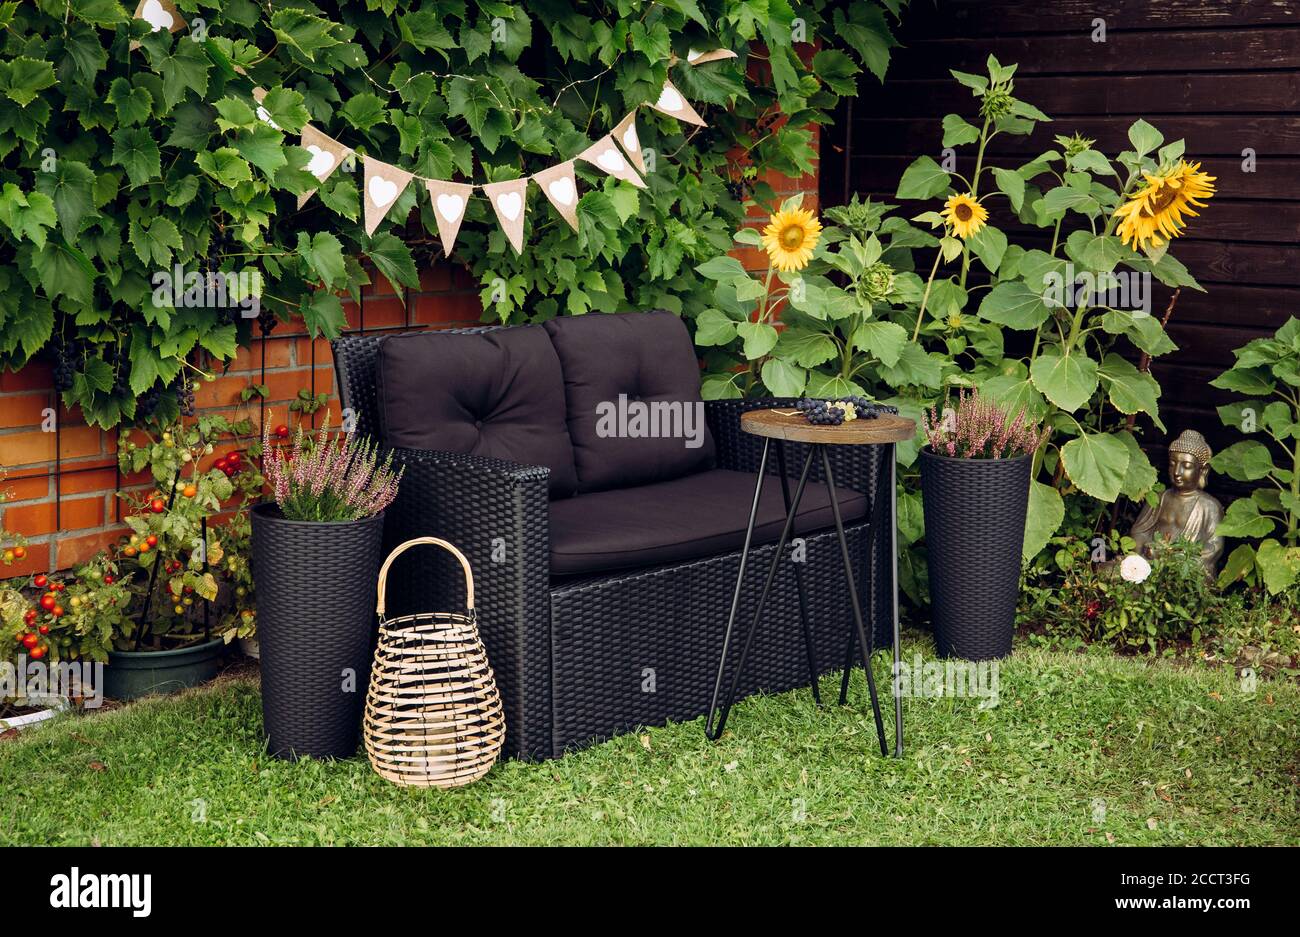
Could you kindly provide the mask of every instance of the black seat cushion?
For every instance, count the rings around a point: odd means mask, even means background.
[[[639,487],[588,493],[550,504],[550,559],[552,575],[557,576],[668,564],[738,550],[743,541],[754,489],[754,474],[718,469]],[[756,545],[778,540],[785,516],[779,477],[768,475],[765,480],[754,536]],[[795,522],[795,534],[806,534],[833,526],[834,520],[825,484],[808,483]],[[848,489],[836,488],[845,524],[866,516],[866,496]]]
[[[558,317],[544,323],[559,357],[565,385],[568,430],[574,451],[579,491],[590,492],[662,481],[687,475],[714,466],[715,445],[704,421],[699,364],[684,322],[670,312],[657,311]]]
[[[461,452],[550,468],[549,488],[551,498],[571,496],[578,485],[573,453],[565,423],[565,396],[559,361],[545,331],[539,326],[524,326],[474,333],[429,332],[388,336],[380,342],[378,368],[379,416],[386,446]]]

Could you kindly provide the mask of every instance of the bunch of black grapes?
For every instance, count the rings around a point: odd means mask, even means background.
[[[831,399],[800,398],[795,407],[803,413],[807,421],[814,425],[840,425],[846,421],[849,411],[845,405],[850,403],[857,419],[876,419],[883,413],[898,415],[898,408],[854,395]]]

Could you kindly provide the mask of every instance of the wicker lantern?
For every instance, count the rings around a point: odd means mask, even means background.
[[[422,537],[405,541],[392,551],[381,568],[378,580],[379,635],[366,702],[363,733],[366,751],[375,770],[386,779],[402,785],[451,788],[470,783],[485,775],[498,758],[504,741],[505,727],[500,695],[476,623],[473,576],[467,558],[453,545],[438,538]],[[386,579],[392,562],[410,547],[427,544],[445,548],[459,560],[466,576],[466,613],[423,612],[391,619],[384,618]]]

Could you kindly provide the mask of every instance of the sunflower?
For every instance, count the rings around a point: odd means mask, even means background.
[[[1215,193],[1214,177],[1199,171],[1200,163],[1190,165],[1181,160],[1172,168],[1154,173],[1144,173],[1144,186],[1114,212],[1121,219],[1116,231],[1122,240],[1136,248],[1158,247],[1181,234],[1186,225],[1183,216],[1199,216],[1193,207],[1205,207],[1205,201]]]
[[[822,228],[813,213],[803,209],[794,208],[779,210],[771,216],[769,223],[763,230],[762,241],[771,261],[780,272],[791,272],[803,269],[810,261],[819,239]]]
[[[969,193],[951,196],[945,203],[945,209],[941,214],[959,238],[965,239],[978,232],[984,225],[988,217],[988,211]]]

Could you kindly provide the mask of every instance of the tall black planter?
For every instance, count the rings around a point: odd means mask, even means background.
[[[934,635],[940,656],[979,660],[1002,658],[1010,654],[1020,578],[1022,547],[1026,520],[1032,455],[1002,460],[953,458],[934,454],[928,447],[921,452],[921,472]]]
[[[280,757],[350,757],[356,752],[376,630],[376,582],[382,554],[383,514],[353,522],[325,523],[286,520],[274,503],[263,503],[252,509],[252,568],[257,594],[263,717],[271,753]]]

